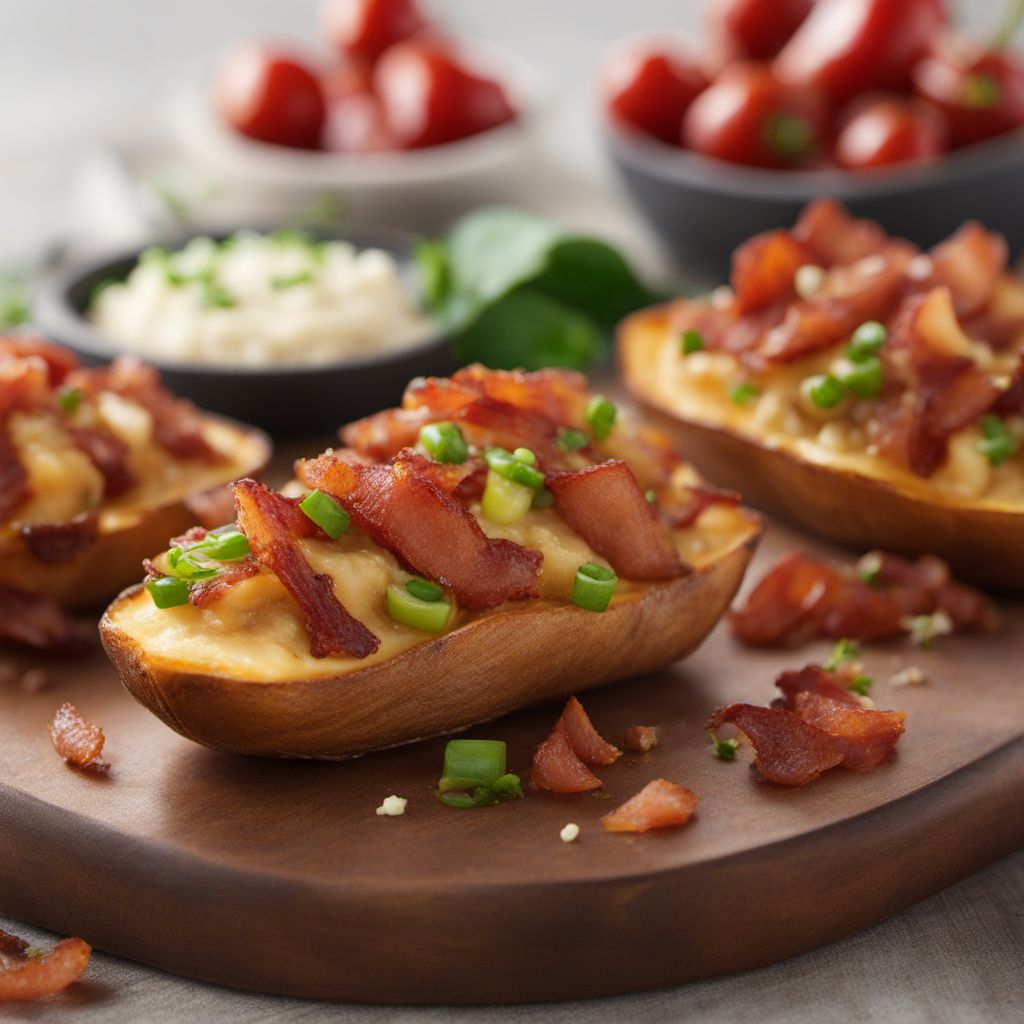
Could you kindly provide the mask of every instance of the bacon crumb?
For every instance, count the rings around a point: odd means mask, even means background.
[[[658,779],[651,782],[624,804],[602,818],[603,827],[610,832],[644,832],[654,829],[684,825],[692,818],[698,803],[698,796],[690,790],[663,779]]]
[[[33,955],[27,942],[0,929],[0,1001],[31,1001],[44,998],[62,992],[81,977],[87,967],[92,948],[80,938],[69,938],[57,943],[51,951],[40,956]]]
[[[574,696],[569,699],[552,732],[535,752],[531,770],[531,782],[535,788],[561,793],[584,792],[600,788],[601,782],[586,766],[603,766],[611,764],[621,756],[622,751],[606,741],[594,727],[581,703]]]
[[[110,766],[101,756],[105,740],[103,730],[87,721],[71,703],[64,703],[59,707],[51,726],[51,739],[58,754],[68,763],[78,767],[101,771],[107,770]]]
[[[629,750],[647,752],[654,748],[658,743],[658,737],[656,728],[651,726],[634,726],[626,730],[624,740],[624,747]]]

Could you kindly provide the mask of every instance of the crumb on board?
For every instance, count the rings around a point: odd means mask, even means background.
[[[569,822],[560,830],[560,838],[563,843],[571,843],[578,839],[580,832],[579,826],[573,822]]]
[[[918,666],[909,666],[892,675],[890,679],[890,685],[897,686],[919,685],[927,682],[927,677],[924,671]]]
[[[404,814],[408,803],[408,799],[395,795],[388,795],[382,802],[380,806],[375,809],[378,816],[400,816]]]

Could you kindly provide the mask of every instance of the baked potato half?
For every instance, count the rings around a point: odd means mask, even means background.
[[[153,563],[149,583],[126,590],[107,610],[100,627],[104,645],[130,693],[173,729],[206,746],[243,754],[339,759],[462,729],[519,709],[663,666],[693,651],[728,608],[759,537],[761,521],[736,505],[736,496],[702,487],[661,438],[602,399],[596,405],[578,374],[506,374],[471,368],[450,379],[413,382],[404,406],[345,429],[348,447],[296,465],[298,483],[282,495],[250,480],[235,484],[238,524],[249,554],[220,564],[220,573],[181,588],[183,559],[210,535],[193,530]],[[180,590],[180,603],[160,608],[155,599],[160,588]],[[603,425],[587,413],[602,409]]]
[[[903,242],[886,238],[876,226],[849,220],[831,203],[810,209],[795,230],[756,237],[736,257],[732,288],[708,301],[688,300],[636,313],[621,325],[616,352],[626,389],[679,440],[682,450],[710,480],[742,490],[747,501],[808,531],[862,549],[881,548],[909,555],[938,554],[961,576],[986,586],[1021,589],[1024,577],[1024,284],[1004,272],[1005,245],[974,224],[926,255]],[[845,241],[857,259],[828,250]],[[816,233],[826,220],[831,227],[828,245]],[[759,267],[762,275],[752,299],[750,277]]]
[[[71,354],[42,340],[14,337],[0,340],[0,476],[6,485],[0,498],[0,587],[52,600],[65,610],[79,610],[99,607],[137,576],[140,561],[194,522],[232,480],[261,472],[270,455],[270,439],[256,429],[202,413],[162,389],[154,370],[124,359],[103,370],[81,368]]]

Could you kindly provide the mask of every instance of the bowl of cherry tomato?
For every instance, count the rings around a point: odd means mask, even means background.
[[[198,163],[238,184],[306,192],[336,190],[346,193],[385,192],[392,196],[405,189],[465,179],[496,168],[521,150],[537,83],[532,70],[512,54],[490,44],[449,36],[430,23],[412,0],[322,0],[318,25],[325,45],[319,54],[286,42],[245,41],[226,52],[211,78],[180,93],[174,112],[179,139]]]
[[[607,149],[629,193],[672,254],[686,267],[710,278],[726,271],[732,250],[752,233],[788,224],[811,198],[829,194],[893,232],[927,246],[939,241],[966,220],[977,219],[1000,228],[1016,253],[1024,247],[1024,205],[1017,200],[1024,163],[1024,59],[1008,48],[1024,3],[1013,0],[1011,16],[991,44],[968,39],[951,28],[944,0],[712,0],[707,9],[707,35],[699,41],[668,33],[625,41],[607,57],[601,80]]]

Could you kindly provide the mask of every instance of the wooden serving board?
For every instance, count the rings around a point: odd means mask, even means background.
[[[776,672],[825,657],[826,643],[795,652],[751,652],[736,645],[721,627],[692,659],[657,676],[627,681],[583,698],[601,732],[614,739],[633,724],[656,724],[662,744],[648,755],[629,754],[601,773],[609,799],[529,794],[524,801],[470,812],[447,809],[433,798],[445,741],[432,741],[342,764],[246,760],[201,749],[173,733],[128,698],[102,656],[46,667],[51,683],[37,695],[0,683],[0,911],[62,933],[80,935],[104,950],[207,981],[275,993],[386,1003],[501,1003],[597,996],[671,984],[775,962],[870,925],[1024,844],[1024,701],[1021,690],[1024,608],[1014,607],[997,638],[948,638],[926,653],[899,642],[867,651],[877,705],[907,710],[908,729],[893,760],[865,775],[837,769],[803,790],[758,784],[746,763],[715,760],[703,728],[711,709],[730,700],[770,701]],[[696,820],[684,828],[634,837],[604,833],[599,818],[656,776],[683,783],[702,797]],[[65,699],[107,730],[110,776],[96,777],[64,767],[50,746],[47,723]],[[551,708],[526,711],[470,733],[508,740],[512,767],[523,770],[558,712]],[[911,663],[927,671],[925,685],[896,688],[887,683],[892,672]],[[410,799],[405,817],[378,818],[374,808],[391,792]],[[753,575],[794,536],[773,528]],[[578,843],[561,843],[558,831],[571,820],[582,828]]]

